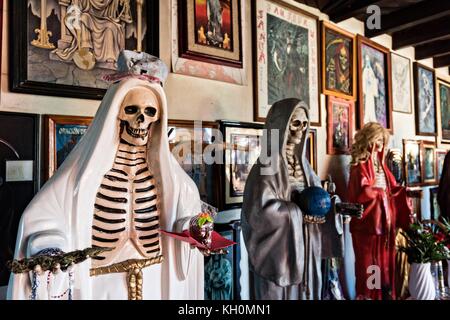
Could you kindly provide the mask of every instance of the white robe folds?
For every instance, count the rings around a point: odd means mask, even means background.
[[[200,212],[200,200],[198,191],[194,183],[180,167],[170,152],[167,136],[167,125],[168,117],[166,96],[161,86],[137,79],[128,79],[111,85],[106,94],[89,129],[56,173],[35,197],[24,212],[19,227],[15,255],[15,259],[21,259],[35,254],[45,248],[59,248],[66,252],[91,247],[92,225],[96,193],[104,175],[112,167],[120,138],[120,122],[118,118],[120,107],[127,93],[132,89],[140,86],[151,89],[160,100],[161,112],[161,119],[152,125],[148,148],[147,161],[152,167],[161,199],[160,206],[160,224],[162,229],[170,231],[181,231],[187,227],[189,218]],[[203,299],[203,257],[199,251],[186,244],[163,235],[161,241],[164,260],[161,265],[144,268],[143,299]],[[126,273],[105,275],[94,278],[90,276],[91,259],[74,267],[74,299],[118,299],[127,297]],[[30,274],[11,275],[8,291],[8,299],[29,299],[31,291]],[[39,295],[38,299],[46,298]],[[107,292],[118,293],[112,295]],[[40,286],[46,286],[45,282]]]

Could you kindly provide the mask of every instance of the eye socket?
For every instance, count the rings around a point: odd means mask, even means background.
[[[127,106],[126,108],[125,106],[125,110],[124,108],[126,114],[135,114],[138,110],[139,109],[135,106]]]
[[[144,113],[148,116],[153,117],[156,115],[157,111],[157,109],[152,107],[147,107],[144,112],[146,112]]]
[[[292,121],[291,125],[297,127],[299,127],[301,124],[300,120],[295,120],[293,121]]]

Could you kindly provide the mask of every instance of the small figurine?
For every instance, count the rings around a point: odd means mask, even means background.
[[[201,213],[196,217],[191,220],[189,230],[192,237],[207,247],[210,247],[212,241],[211,237],[214,227],[214,223],[213,219],[209,213]]]

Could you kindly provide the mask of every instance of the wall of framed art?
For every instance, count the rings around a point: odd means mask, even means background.
[[[191,132],[193,120],[202,120],[212,127],[218,120],[227,119],[232,132],[228,135],[230,147],[223,157],[253,157],[245,147],[256,141],[249,132],[261,129],[254,121],[263,121],[268,108],[274,101],[287,95],[296,95],[308,100],[313,109],[312,118],[313,125],[308,150],[308,157],[321,179],[331,175],[337,186],[337,193],[345,198],[350,160],[348,149],[359,122],[364,122],[364,99],[365,78],[372,78],[384,85],[383,94],[372,92],[372,105],[377,120],[377,114],[393,132],[389,148],[395,150],[392,160],[399,179],[407,179],[415,197],[416,213],[424,215],[430,212],[430,190],[436,185],[443,156],[450,147],[450,113],[447,113],[450,99],[450,76],[447,68],[432,70],[436,77],[421,76],[418,68],[414,69],[415,55],[412,46],[393,52],[391,36],[383,35],[364,41],[364,23],[352,18],[337,24],[329,22],[328,16],[315,9],[291,0],[229,0],[230,6],[226,11],[225,24],[222,37],[210,38],[204,22],[204,6],[199,1],[198,14],[191,14],[195,0],[145,0],[151,4],[140,18],[135,14],[139,1],[131,1],[133,8],[131,16],[142,22],[150,17],[158,18],[159,22],[143,42],[172,69],[165,86],[169,108],[169,119],[180,119],[171,122],[169,126],[179,129],[171,139],[172,147],[185,143],[181,131]],[[41,127],[43,138],[50,142],[50,128],[63,119],[80,120],[94,116],[100,103],[99,94],[98,90],[68,89],[65,85],[84,87],[87,82],[95,89],[101,89],[104,84],[88,70],[72,69],[78,76],[72,80],[66,69],[53,69],[52,73],[39,72],[42,63],[57,61],[45,48],[47,56],[32,55],[28,64],[34,67],[33,74],[52,85],[41,85],[39,95],[33,94],[27,82],[36,78],[17,78],[16,85],[22,85],[25,93],[11,91],[11,79],[24,74],[23,68],[12,62],[23,56],[23,51],[15,57],[14,46],[39,48],[30,44],[35,29],[51,31],[58,30],[49,40],[58,48],[63,48],[70,33],[60,33],[64,28],[54,10],[58,4],[72,1],[47,0],[48,26],[42,25],[42,13],[34,7],[22,6],[38,0],[4,0],[2,30],[0,111],[12,113],[21,112],[37,118],[46,114],[47,131]],[[248,164],[236,165],[230,162],[218,176],[220,181],[210,179],[213,168],[196,167],[186,164],[184,169],[196,179],[204,199],[222,209],[232,208],[238,211],[242,196],[242,179],[249,170]],[[428,111],[426,103],[421,106],[420,99],[435,95],[436,112],[435,117],[437,134],[430,135],[430,130],[416,130],[416,118],[421,119],[419,112]],[[32,160],[46,162],[43,178],[51,175],[58,162],[57,153],[58,145],[55,141],[42,150],[43,155]],[[283,84],[287,82],[309,84],[290,93]],[[14,33],[13,23],[23,26],[27,20],[29,34]],[[12,5],[21,5],[23,16],[12,17]],[[433,67],[432,59],[418,61],[423,70]],[[285,31],[291,32],[284,45],[276,37]],[[180,42],[181,28],[191,36]],[[73,141],[67,136],[61,140],[62,146]],[[407,161],[406,166],[399,165],[400,154]],[[417,84],[425,89],[415,97]],[[434,178],[432,152],[433,147],[436,171]],[[138,42],[132,42],[127,48],[138,48]],[[78,122],[64,124],[82,126],[87,124]],[[308,45],[299,49],[299,43],[304,43],[306,38]],[[235,295],[238,286],[234,283],[231,289]],[[248,124],[247,129],[231,123]],[[27,163],[16,163],[25,170]],[[211,184],[217,187],[208,194]],[[431,79],[436,86],[427,87]],[[93,61],[80,61],[90,66]],[[187,6],[180,10],[179,4]]]
[[[259,0],[259,6],[268,3],[285,9],[299,19],[308,17],[317,22],[317,29],[309,28],[308,32],[317,40],[317,97],[312,103],[317,103],[318,119],[314,120],[316,133],[316,163],[319,176],[324,180],[329,173],[342,178],[341,172],[346,172],[349,164],[349,155],[335,155],[327,153],[327,139],[330,135],[326,130],[328,96],[336,96],[350,100],[356,97],[353,112],[353,134],[357,127],[356,123],[359,105],[358,97],[357,47],[356,34],[364,35],[364,26],[362,22],[352,18],[337,24],[328,22],[328,17],[316,9],[298,3],[292,0]],[[225,41],[218,45],[227,48],[229,44],[240,52],[238,64],[240,83],[207,79],[178,73],[171,73],[165,87],[169,104],[169,118],[174,119],[213,121],[220,119],[229,119],[242,122],[252,122],[257,118],[255,114],[255,89],[258,85],[258,78],[253,75],[255,70],[254,63],[253,48],[255,44],[253,21],[257,17],[248,1],[233,1],[230,12],[237,12],[241,19],[239,32],[227,35],[229,42]],[[10,67],[11,19],[11,1],[5,1],[3,12],[2,65],[2,85],[0,110],[42,114],[93,117],[99,105],[99,100],[69,98],[10,92],[9,77],[14,69]],[[434,136],[417,136],[415,128],[416,99],[410,95],[414,90],[414,76],[413,71],[414,51],[411,47],[391,52],[392,104],[392,124],[394,132],[390,146],[403,152],[403,139],[434,141]],[[158,0],[159,8],[157,14],[160,20],[158,45],[160,57],[169,65],[173,64],[174,47],[173,42],[173,30],[174,22],[179,22],[179,8],[174,1]],[[447,115],[437,112],[437,127],[439,139],[436,146],[440,149],[450,149],[441,124]],[[446,89],[445,84],[450,81],[447,68],[435,69],[437,78],[436,85],[442,84],[442,93]],[[392,48],[390,36],[383,35],[370,40],[388,49]],[[205,69],[206,74],[214,75],[228,69],[211,67]],[[444,103],[446,95],[436,93],[436,102],[439,112],[439,106]],[[419,61],[423,66],[432,67],[431,59]],[[235,15],[231,14],[230,23],[239,25]],[[286,28],[295,28],[295,23],[286,21]],[[201,15],[193,17],[195,21],[201,21]],[[40,22],[35,16],[31,21]],[[324,43],[326,54],[322,54]],[[316,75],[314,69],[309,75]],[[210,52],[211,57],[218,53]],[[220,66],[220,56],[218,64],[209,64]],[[202,37],[196,45],[201,44]]]

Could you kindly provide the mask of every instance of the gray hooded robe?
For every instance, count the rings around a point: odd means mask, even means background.
[[[268,154],[266,150],[271,150],[270,134],[273,129],[279,129],[279,142],[278,159],[272,155],[272,159],[276,164],[276,173],[271,175],[261,175],[262,170],[270,166],[261,156],[253,167],[246,182],[242,212],[242,229],[249,257],[250,281],[251,298],[265,300],[296,299],[322,299],[322,263],[324,258],[343,257],[342,216],[335,214],[334,203],[340,200],[335,196],[332,201],[333,205],[325,224],[309,224],[304,222],[301,210],[291,199],[292,190],[289,182],[288,165],[286,158],[285,149],[289,133],[290,120],[296,108],[303,108],[308,116],[308,106],[296,99],[287,99],[275,103],[270,110],[266,121],[261,155]],[[307,139],[309,135],[309,122],[300,144],[296,150],[298,159],[300,159],[307,186],[321,186],[321,181],[311,167],[305,156]]]

